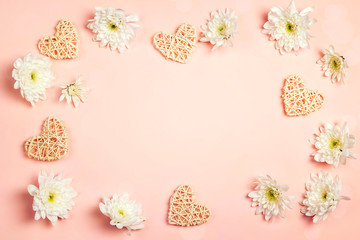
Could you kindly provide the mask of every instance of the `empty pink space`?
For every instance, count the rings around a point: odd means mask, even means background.
[[[309,15],[318,20],[310,29],[316,36],[310,39],[310,48],[301,50],[298,55],[290,54],[281,55],[261,29],[273,4],[287,8],[290,0],[101,0],[74,1],[14,0],[0,2],[1,53],[0,58],[0,169],[0,239],[9,240],[35,239],[40,240],[85,239],[90,240],[143,239],[200,240],[277,239],[292,240],[358,239],[360,207],[360,161],[352,159],[337,168],[313,161],[311,155],[315,150],[309,141],[324,122],[347,122],[351,133],[360,140],[360,80],[360,22],[358,14],[360,2],[349,0],[295,0],[299,11],[312,5],[316,10]],[[52,87],[46,91],[48,100],[39,102],[33,107],[21,97],[20,91],[13,88],[14,81],[11,76],[14,61],[30,52],[38,54],[37,44],[40,39],[54,34],[56,25],[61,18],[71,20],[79,31],[80,45],[79,57],[73,60],[50,60],[56,77]],[[227,7],[233,9],[239,18],[233,47],[220,48],[213,52],[209,43],[198,43],[187,64],[181,64],[165,59],[152,44],[153,35],[160,31],[172,33],[184,22],[194,24],[198,32],[213,10]],[[37,184],[37,176],[40,170],[59,172],[73,179],[72,185],[79,194],[67,220],[60,220],[54,228],[48,220],[35,221],[31,197],[27,191],[28,184]],[[93,18],[95,6],[122,8],[128,14],[139,14],[140,26],[129,50],[122,54],[100,47],[98,42],[92,42],[93,34],[85,25]],[[315,224],[300,212],[300,205],[310,173],[325,171],[341,177],[343,184],[342,194],[351,197],[351,201],[341,201],[337,209],[325,221]],[[287,194],[296,196],[291,210],[287,210],[285,219],[275,218],[273,222],[266,222],[262,215],[256,215],[247,194],[253,190],[253,183],[257,176],[270,174],[280,184],[287,184],[290,188]],[[69,152],[63,159],[52,162],[43,162],[28,158],[24,150],[24,143],[29,138],[40,134],[43,121],[49,116],[56,116],[64,122],[68,130]],[[131,236],[109,224],[109,219],[101,213],[98,206],[102,197],[127,192],[143,207],[143,216],[147,219],[144,229],[132,232]],[[188,228],[169,225],[167,219],[170,197],[180,184],[190,184],[195,192],[196,201],[205,205],[213,212],[208,222],[202,225]],[[325,101],[321,109],[305,117],[287,117],[284,113],[281,92],[285,78],[292,74],[299,74],[309,89],[317,90],[324,95]],[[329,78],[324,77],[317,60],[321,58],[321,50],[331,44],[347,59],[349,65],[345,84],[332,84]],[[60,101],[61,85],[75,81],[79,75],[83,76],[84,83],[90,90],[86,96],[86,101],[77,108]],[[360,155],[360,143],[352,150]]]

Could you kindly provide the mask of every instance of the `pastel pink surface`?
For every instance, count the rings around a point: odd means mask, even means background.
[[[314,150],[308,141],[324,121],[348,122],[352,133],[360,140],[359,80],[360,64],[358,2],[350,0],[296,1],[299,10],[312,5],[316,11],[310,15],[319,20],[311,29],[316,36],[310,40],[311,47],[300,52],[298,56],[291,54],[281,56],[274,48],[274,44],[260,30],[272,5],[288,6],[289,0],[216,0],[90,1],[13,1],[1,2],[0,15],[1,43],[0,118],[0,239],[35,239],[39,240],[82,239],[94,240],[131,239],[213,240],[218,239],[291,239],[295,240],[357,239],[360,195],[360,160],[349,160],[346,166],[341,165],[337,169],[313,161],[310,155]],[[54,33],[56,25],[60,19],[70,19],[79,30],[80,50],[78,59],[60,61],[52,60],[52,68],[56,75],[53,87],[47,91],[48,100],[31,107],[13,87],[14,81],[11,77],[12,65],[16,58],[25,56],[29,52],[38,53],[37,44],[40,38]],[[174,32],[181,23],[186,21],[198,27],[205,23],[211,11],[227,7],[234,9],[239,17],[238,29],[233,48],[221,48],[212,53],[210,44],[199,43],[188,63],[184,65],[167,60],[152,46],[152,36],[159,31]],[[38,171],[42,170],[63,172],[66,177],[73,177],[73,186],[79,193],[69,219],[60,221],[55,228],[46,220],[33,221],[32,200],[26,189],[28,184],[36,184]],[[130,49],[123,54],[100,48],[98,43],[92,41],[93,34],[86,27],[88,19],[93,18],[95,6],[122,8],[128,13],[137,13],[140,17],[140,27]],[[344,195],[350,195],[352,200],[340,202],[339,209],[324,222],[314,224],[299,212],[305,183],[311,173],[322,170],[341,175],[344,186]],[[254,178],[262,174],[269,174],[279,182],[290,186],[289,194],[297,196],[292,209],[286,212],[286,219],[276,219],[271,223],[265,222],[261,216],[255,216],[255,211],[246,195],[251,191]],[[24,141],[39,133],[43,122],[48,116],[56,116],[63,120],[69,131],[69,152],[64,159],[54,162],[42,162],[27,158],[24,152]],[[168,199],[179,184],[190,184],[195,191],[197,200],[207,205],[213,211],[209,222],[200,226],[185,228],[167,225]],[[144,230],[134,231],[130,237],[123,231],[109,225],[109,220],[99,212],[98,206],[101,197],[126,192],[143,205],[143,214],[147,219]],[[285,117],[280,97],[284,79],[291,74],[301,74],[308,88],[320,90],[326,98],[322,108],[306,117]],[[331,44],[349,60],[348,74],[345,85],[331,84],[330,79],[324,77],[316,61],[321,57],[320,50]],[[59,85],[74,81],[78,75],[82,75],[91,91],[87,94],[87,101],[77,109],[58,101],[60,94]],[[354,150],[359,155],[359,143]]]

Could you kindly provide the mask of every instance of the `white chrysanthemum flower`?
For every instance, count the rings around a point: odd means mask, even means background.
[[[14,68],[12,72],[12,76],[15,80],[14,88],[20,90],[22,97],[29,101],[33,106],[37,101],[46,99],[46,95],[45,90],[51,86],[51,81],[56,78],[50,68],[51,65],[50,60],[48,57],[40,58],[29,53],[23,58],[18,58],[14,63]]]
[[[317,150],[318,151],[312,154],[316,162],[325,162],[331,164],[336,168],[341,160],[341,164],[346,164],[347,157],[356,158],[356,156],[349,148],[353,147],[356,143],[356,140],[354,136],[350,135],[348,127],[346,123],[342,128],[338,125],[335,125],[331,123],[325,123],[324,127],[320,127],[320,134],[316,134],[315,138],[310,141],[314,145]]]
[[[58,218],[64,219],[68,218],[69,214],[68,211],[71,210],[74,205],[73,198],[77,196],[77,192],[70,186],[72,179],[62,179],[62,174],[55,176],[52,170],[48,177],[45,171],[40,171],[38,178],[39,188],[33,185],[28,185],[28,191],[30,195],[34,197],[32,207],[35,212],[35,220],[43,219],[48,218],[54,226],[56,225]]]
[[[277,182],[268,175],[265,177],[260,176],[255,184],[256,184],[255,191],[249,193],[248,196],[253,200],[252,207],[257,207],[255,215],[262,213],[264,216],[266,221],[271,220],[274,216],[280,215],[283,219],[285,216],[284,212],[286,208],[291,209],[290,202],[296,198],[293,196],[287,196],[283,194],[288,190],[288,185],[283,185],[281,186],[277,184]]]
[[[144,229],[144,225],[141,223],[146,220],[144,217],[138,216],[142,213],[142,209],[141,205],[136,204],[135,200],[129,200],[129,194],[125,193],[121,196],[116,194],[115,193],[111,199],[104,197],[102,202],[98,205],[100,209],[103,214],[111,219],[110,224],[115,226],[119,229],[126,228],[128,229],[128,234],[130,234],[131,230]]]
[[[343,199],[349,200],[351,198],[345,197],[340,195],[342,184],[338,175],[334,178],[328,173],[323,173],[321,172],[317,174],[311,174],[311,181],[306,183],[306,188],[305,199],[301,203],[302,207],[301,212],[307,216],[313,216],[313,222],[316,223],[321,220],[325,220],[330,212],[335,210],[340,200]]]
[[[323,64],[322,65],[322,69],[324,72],[325,76],[330,77],[332,81],[332,83],[342,81],[343,83],[345,78],[346,72],[346,68],[348,68],[347,62],[346,62],[344,57],[337,53],[332,45],[330,45],[329,49],[323,49],[322,52],[324,55],[317,63]]]
[[[82,81],[81,77],[78,77],[76,81],[71,83],[67,85],[62,85],[63,90],[61,91],[62,95],[61,95],[59,100],[60,102],[66,98],[67,104],[70,104],[72,101],[74,105],[76,109],[77,108],[80,102],[84,102],[85,101],[84,96],[85,94],[88,90],[88,88],[82,86]]]
[[[238,18],[235,14],[235,12],[227,8],[225,9],[220,9],[216,11],[211,12],[211,17],[207,24],[201,26],[204,37],[201,38],[200,41],[205,42],[209,42],[214,45],[212,51],[219,47],[228,45],[233,46],[231,41],[233,37],[236,32],[236,27]]]
[[[281,54],[293,51],[297,52],[301,48],[305,48],[309,46],[309,38],[313,36],[309,30],[309,27],[314,24],[316,20],[306,15],[314,10],[310,7],[306,8],[299,13],[295,6],[294,0],[292,0],[290,4],[286,10],[278,6],[273,6],[270,11],[268,15],[268,21],[264,24],[264,28],[262,31],[262,33],[270,35],[270,40],[276,40],[275,48],[279,50]]]
[[[100,41],[100,46],[104,47],[110,46],[111,50],[115,50],[117,49],[122,53],[127,48],[129,48],[129,41],[135,37],[135,29],[140,26],[134,22],[139,21],[139,17],[135,14],[126,16],[124,11],[120,9],[115,9],[110,7],[106,9],[99,7],[95,7],[95,15],[94,19],[89,20],[90,23],[86,26],[90,29],[96,34],[93,39],[95,41]]]

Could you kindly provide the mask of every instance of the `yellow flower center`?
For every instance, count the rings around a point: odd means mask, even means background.
[[[226,29],[226,26],[227,25],[224,24],[220,25],[217,29],[217,31],[219,35],[223,36],[227,33],[225,33]]]
[[[285,26],[285,28],[286,32],[290,34],[294,34],[297,28],[297,26],[293,23],[289,21],[288,21]]]
[[[119,28],[123,28],[123,25],[125,21],[124,19],[120,19],[114,18],[116,19],[109,19],[107,23],[108,23],[108,27],[111,31],[115,31],[114,32],[119,30]]]
[[[79,94],[79,90],[78,86],[74,83],[70,84],[67,88],[67,91],[70,96],[74,96]]]
[[[36,78],[37,78],[36,72],[32,71],[30,74],[30,79],[35,83],[36,82]]]
[[[223,39],[226,40],[230,39],[231,38],[231,34],[228,34],[227,31],[227,27],[225,23],[220,23],[222,24],[218,26],[216,30],[219,35],[222,36]]]
[[[336,148],[341,147],[341,143],[339,139],[335,138],[334,138],[330,140],[330,144],[329,145],[330,149],[338,149]],[[340,151],[342,151],[341,148]]]
[[[54,202],[55,200],[55,193],[51,192],[49,192],[48,197],[48,201],[50,202]]]
[[[336,56],[333,56],[330,60],[330,66],[333,71],[338,71],[340,68],[342,63],[340,58]]]
[[[124,210],[120,209],[119,208],[118,213],[124,217],[125,215],[125,214]]]
[[[108,28],[112,31],[117,31],[119,27],[120,26],[112,21],[109,21],[108,24]]]
[[[269,188],[266,193],[266,195],[269,201],[277,201],[280,194],[279,193],[279,192],[271,188]]]
[[[327,198],[328,193],[326,191],[322,193],[322,198],[324,201],[328,199]]]

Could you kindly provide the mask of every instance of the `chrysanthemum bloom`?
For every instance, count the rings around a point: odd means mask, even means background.
[[[266,221],[271,220],[274,216],[280,215],[283,219],[285,216],[284,212],[286,208],[291,209],[290,202],[296,198],[293,196],[286,196],[285,193],[288,189],[288,186],[286,185],[281,186],[277,184],[277,182],[268,175],[265,177],[260,176],[255,184],[256,184],[255,191],[250,192],[248,195],[253,200],[252,206],[257,207],[255,215],[262,213],[264,216]]]
[[[311,142],[317,150],[317,151],[311,155],[314,156],[314,160],[318,162],[325,162],[331,164],[335,167],[337,167],[339,163],[346,164],[347,158],[356,158],[356,155],[349,149],[357,143],[354,136],[350,135],[348,126],[345,123],[343,127],[329,123],[325,123],[324,127],[320,127],[320,134],[316,134],[315,139],[312,139]]]
[[[203,34],[203,36],[200,41],[205,42],[209,42],[213,45],[212,51],[219,47],[228,45],[233,46],[231,41],[233,37],[236,32],[236,27],[238,18],[235,14],[235,12],[227,8],[225,9],[220,9],[216,11],[211,12],[211,17],[206,25],[201,26]]]
[[[316,20],[306,15],[314,10],[310,7],[306,8],[299,13],[295,6],[294,0],[292,0],[290,4],[286,10],[278,6],[273,6],[270,11],[268,15],[268,21],[264,25],[263,33],[270,35],[270,40],[276,40],[275,48],[279,50],[281,54],[293,51],[297,52],[301,48],[305,48],[309,46],[309,39],[313,36],[309,30],[310,26],[314,24]]]
[[[106,9],[99,7],[95,7],[95,15],[94,19],[89,20],[90,23],[86,26],[90,29],[95,33],[93,40],[96,41],[100,41],[100,46],[105,47],[110,46],[111,50],[115,50],[118,49],[121,53],[125,51],[126,48],[129,48],[129,41],[135,37],[135,29],[140,26],[136,23],[139,19],[138,15],[134,15],[125,16],[125,12],[120,9],[115,9],[110,7]]]
[[[346,68],[348,68],[347,62],[346,62],[344,57],[337,53],[332,45],[330,45],[329,49],[323,49],[322,52],[325,55],[316,63],[322,64],[322,70],[324,71],[324,75],[328,77],[330,76],[332,83],[339,82],[344,82],[345,77],[346,73]]]
[[[349,200],[349,198],[344,196],[340,195],[342,184],[340,179],[337,175],[334,179],[329,173],[323,173],[321,172],[317,174],[311,174],[311,180],[306,183],[306,191],[304,195],[305,199],[302,201],[301,205],[303,205],[301,212],[307,216],[313,216],[313,222],[316,223],[321,220],[325,220],[330,212],[335,210],[338,204],[341,199]]]
[[[14,63],[14,68],[12,72],[12,76],[15,80],[14,88],[20,90],[22,97],[29,101],[33,105],[40,100],[46,100],[46,95],[45,90],[51,86],[52,80],[56,78],[50,68],[51,65],[50,60],[48,57],[40,58],[29,53],[23,58],[18,58]]]
[[[82,82],[81,77],[78,77],[76,81],[71,83],[67,85],[62,85],[61,87],[63,88],[62,93],[59,100],[60,102],[66,98],[67,104],[70,104],[72,101],[74,105],[76,109],[77,108],[80,102],[84,102],[85,101],[84,96],[85,94],[88,90],[89,89],[83,86],[82,87]]]
[[[71,180],[70,178],[66,179],[62,179],[62,174],[55,176],[52,170],[48,177],[45,171],[40,171],[38,178],[39,188],[33,185],[28,185],[28,191],[30,195],[34,197],[33,202],[33,209],[36,213],[35,214],[35,220],[43,219],[48,218],[54,226],[56,225],[58,218],[64,219],[68,218],[69,214],[68,211],[71,210],[74,205],[73,198],[77,196],[77,192],[70,186]]]
[[[127,228],[129,235],[132,230],[143,229],[145,225],[141,224],[146,220],[144,217],[138,216],[142,213],[142,209],[141,205],[136,204],[135,200],[129,200],[129,194],[125,193],[122,195],[114,194],[111,199],[104,197],[102,202],[99,205],[100,210],[103,214],[111,219],[110,224],[116,226],[118,229]]]

